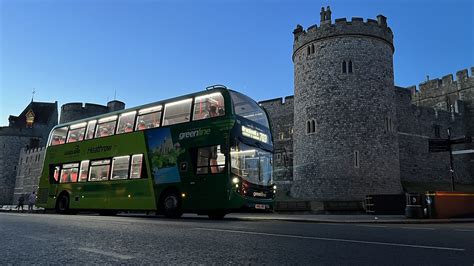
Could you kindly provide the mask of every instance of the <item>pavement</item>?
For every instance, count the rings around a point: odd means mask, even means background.
[[[225,216],[225,219],[241,220],[246,221],[283,221],[294,222],[317,223],[354,223],[377,224],[426,224],[449,223],[474,223],[474,218],[462,218],[440,219],[426,219],[428,218],[415,219],[407,218],[403,215],[378,215],[356,214],[322,214],[300,213],[231,213]],[[26,205],[23,211],[18,211],[14,205],[5,205],[0,208],[0,212],[17,212],[28,213]],[[120,216],[146,216],[146,213],[121,213]],[[184,214],[183,217],[190,218],[207,218],[207,216],[201,216],[194,214]],[[35,207],[32,213],[43,213],[44,209]]]

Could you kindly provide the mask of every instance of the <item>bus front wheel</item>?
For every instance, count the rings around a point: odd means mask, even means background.
[[[56,212],[61,214],[65,214],[69,212],[69,197],[67,193],[61,193],[57,200],[56,207]]]
[[[182,216],[181,206],[181,202],[179,197],[177,193],[175,192],[169,192],[164,195],[162,202],[162,208],[165,216],[169,218],[178,218]]]

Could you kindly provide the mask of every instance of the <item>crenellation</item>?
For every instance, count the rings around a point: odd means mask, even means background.
[[[464,70],[457,71],[456,74],[456,79],[457,81],[461,81],[465,80],[469,77],[468,74],[468,70],[466,69],[462,69]]]
[[[442,86],[445,86],[453,83],[453,75],[451,74],[447,75],[446,75],[442,77]]]
[[[435,89],[439,88],[441,84],[441,80],[437,79],[432,79],[420,84],[419,83],[420,91],[421,92],[423,92],[427,90]]]
[[[307,28],[307,33],[311,33],[317,30],[318,28],[319,27],[315,24]]]
[[[367,24],[370,25],[378,26],[376,25],[378,25],[378,21],[373,19],[368,18],[367,20]]]
[[[293,32],[294,36],[293,55],[293,61],[297,52],[309,43],[315,42],[323,39],[347,36],[363,36],[367,38],[376,38],[385,41],[391,48],[394,52],[393,39],[393,34],[390,28],[386,25],[386,18],[382,16],[385,20],[379,21],[380,20],[368,19],[365,23],[363,18],[357,17],[353,17],[351,21],[349,21],[345,18],[339,18],[335,20],[335,24],[332,24],[330,20],[323,20],[319,27],[316,24],[311,26],[305,31],[301,25],[297,25],[296,29]]]
[[[354,24],[358,23],[363,24],[364,20],[363,18],[359,17],[352,17],[351,20],[352,24]]]
[[[384,16],[380,14],[378,16],[377,14],[377,19],[378,25],[385,28],[386,26],[387,28],[387,18]]]
[[[445,101],[446,96],[447,98],[457,96],[461,101],[467,91],[472,90],[474,85],[474,77],[468,75],[467,68],[456,72],[456,81],[453,77],[453,74],[449,74],[444,76],[440,79],[432,79],[420,84],[417,90],[416,86],[408,87],[412,90],[414,104],[416,102],[417,105],[421,104],[425,104],[424,101],[428,101],[426,104],[433,106],[433,102]],[[454,102],[454,98],[449,101]]]

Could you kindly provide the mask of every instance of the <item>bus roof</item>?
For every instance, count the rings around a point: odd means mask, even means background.
[[[92,120],[96,120],[101,118],[120,114],[132,111],[146,108],[158,105],[162,105],[171,102],[178,101],[182,99],[189,98],[214,92],[224,92],[231,91],[236,92],[230,89],[223,85],[214,85],[206,88],[206,90],[201,91],[180,96],[154,102],[150,103],[121,110],[106,113],[99,115],[88,117],[81,119],[72,121],[65,123],[59,124],[53,127],[52,131],[57,128],[59,128],[75,124]]]

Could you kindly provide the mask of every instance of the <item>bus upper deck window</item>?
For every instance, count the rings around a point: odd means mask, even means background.
[[[195,100],[194,107],[193,120],[198,120],[215,117],[224,115],[225,113],[224,103],[224,99],[221,93],[218,92],[210,94],[196,97]]]
[[[86,140],[91,139],[95,138],[94,137],[94,133],[97,121],[98,120],[91,120],[93,121],[89,121],[87,127],[87,132],[85,138]]]
[[[73,125],[70,126],[70,128],[67,139],[67,143],[81,141],[84,139],[86,126],[88,124],[85,122],[82,123]]]
[[[114,135],[116,126],[116,122],[117,116],[115,115],[116,116],[112,116],[104,118],[98,120],[98,123],[96,128],[95,137],[97,138],[109,136]]]
[[[66,140],[66,136],[68,131],[68,127],[60,127],[62,128],[58,128],[53,131],[50,144],[52,146],[57,145],[64,144]]]
[[[179,101],[170,103],[169,103],[165,105],[164,118],[163,125],[171,125],[190,121],[191,104],[192,100],[193,99],[187,99]]]
[[[156,106],[139,110],[138,113],[137,119],[136,130],[143,130],[158,127],[160,127],[162,106],[160,105],[161,106]]]
[[[135,119],[136,111],[131,111],[133,112],[124,113],[120,115],[118,124],[117,129],[117,134],[119,134],[131,132],[133,131],[133,127]]]

